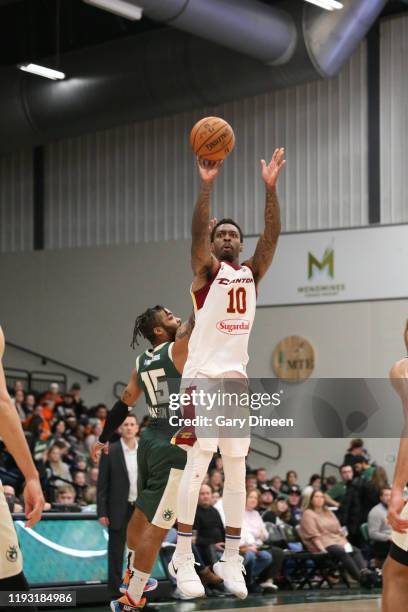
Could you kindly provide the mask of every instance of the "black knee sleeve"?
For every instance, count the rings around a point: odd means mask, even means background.
[[[23,572],[18,574],[7,578],[0,579],[0,591],[29,591],[29,586]]]
[[[29,586],[27,581],[23,572],[17,574],[17,575],[2,579],[0,579],[0,591],[12,592],[13,591],[30,591]],[[37,608],[34,606],[27,606],[21,607],[19,606],[16,610],[24,611],[29,612],[37,612]]]

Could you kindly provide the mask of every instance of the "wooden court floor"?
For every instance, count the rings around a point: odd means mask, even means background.
[[[341,594],[325,593],[305,593],[273,597],[251,597],[243,601],[231,599],[209,599],[190,601],[176,601],[157,603],[147,607],[145,612],[196,612],[234,612],[238,609],[242,612],[270,612],[274,610],[278,612],[381,612],[381,601],[380,594],[358,594],[352,595],[348,593]],[[109,605],[99,606],[76,607],[75,612],[105,612],[109,609]],[[74,612],[74,609],[65,609],[66,612]]]
[[[381,608],[381,599],[372,599],[370,600],[362,600],[327,602],[320,602],[312,603],[312,602],[274,606],[270,606],[258,608],[245,608],[246,612],[265,612],[275,608],[277,612],[299,612],[303,611],[308,612],[380,612]],[[221,612],[233,612],[233,608],[230,610],[224,610]]]

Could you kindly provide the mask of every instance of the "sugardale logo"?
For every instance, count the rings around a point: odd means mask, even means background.
[[[248,320],[240,319],[226,319],[218,322],[216,326],[219,331],[228,335],[244,335],[249,333],[249,329],[250,325]]]
[[[334,249],[330,248],[326,248],[321,261],[314,256],[311,252],[308,252],[308,280],[315,276],[315,269],[321,271],[327,267],[327,273],[329,277],[334,278]]]

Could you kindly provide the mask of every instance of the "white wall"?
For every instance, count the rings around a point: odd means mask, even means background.
[[[383,223],[395,223],[408,221],[407,191],[408,187],[408,175],[406,169],[406,161],[408,153],[408,127],[406,102],[408,94],[408,73],[406,67],[406,62],[408,50],[408,16],[394,16],[382,21],[380,31],[380,81],[381,85],[380,110],[381,178],[381,218]]]
[[[25,150],[16,153],[0,156],[0,252],[16,252],[33,250],[33,173],[32,154],[30,150]]]
[[[4,255],[0,260],[0,286],[7,289],[2,291],[0,303],[0,320],[10,340],[100,376],[102,381],[88,385],[75,374],[69,380],[82,381],[89,402],[112,401],[111,387],[113,382],[127,379],[135,357],[129,346],[136,316],[148,306],[164,302],[186,317],[191,307],[187,291],[189,275],[189,246],[186,241],[130,247],[82,249],[36,252],[29,254]],[[17,365],[17,353],[6,354],[6,364]]]
[[[98,375],[101,380],[90,385],[76,375],[69,377],[70,382],[80,380],[88,403],[104,401],[111,405],[113,399],[111,391],[113,382],[127,379],[136,355],[129,347],[135,316],[152,304],[163,303],[184,317],[189,314],[191,306],[188,288],[191,276],[189,261],[190,241],[180,241],[131,246],[65,250],[3,255],[0,259],[0,322],[10,340]],[[404,354],[401,329],[408,313],[408,300],[381,302],[258,309],[250,344],[250,375],[254,377],[272,377],[271,358],[273,348],[280,339],[291,334],[301,334],[311,341],[317,351],[315,377],[386,377],[391,363]],[[317,440],[283,440],[283,457],[277,465],[270,464],[271,471],[282,473],[293,467],[298,470],[303,482],[327,459],[339,464],[347,447],[344,439]],[[396,452],[396,440],[368,440],[367,445],[374,458],[391,472],[392,464],[385,458]],[[37,361],[23,359],[15,351],[7,350],[5,364],[42,369]],[[264,464],[264,460],[252,455],[250,461],[254,466]]]

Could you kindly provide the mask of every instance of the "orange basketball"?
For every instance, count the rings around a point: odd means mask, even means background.
[[[223,119],[219,117],[206,117],[197,122],[192,129],[190,136],[190,142],[194,152],[199,158],[209,160],[216,161],[225,159],[233,149],[235,144],[235,138],[234,133],[230,125]]]

